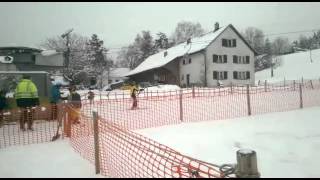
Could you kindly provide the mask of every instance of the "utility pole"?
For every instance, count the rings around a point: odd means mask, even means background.
[[[66,68],[67,71],[69,66],[70,52],[70,35],[73,30],[73,28],[69,30],[65,32],[65,33],[61,35],[62,38],[66,38],[66,43],[67,49],[65,57],[65,61],[64,64]]]

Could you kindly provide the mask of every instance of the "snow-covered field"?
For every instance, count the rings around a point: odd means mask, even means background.
[[[270,69],[266,69],[255,73],[255,81],[258,82],[259,80],[263,82],[265,79],[269,82],[277,82],[285,80],[283,79],[290,80],[298,80],[302,78],[307,79],[319,79],[320,77],[320,70],[319,72],[320,64],[320,49],[316,49],[311,51],[311,54],[312,62],[311,64],[310,55],[310,51],[302,52],[295,53],[281,56],[278,59],[283,62],[280,66],[275,69],[274,70],[274,77],[271,78],[271,71]]]
[[[69,178],[86,178],[103,177],[95,174],[95,170],[94,166],[84,159],[78,154],[74,152],[74,151],[67,140],[57,140],[57,141],[48,143],[28,145],[22,146],[16,146],[3,149],[0,149],[0,178],[60,178],[64,177]]]
[[[320,149],[320,135],[319,131],[320,121],[315,117],[320,117],[320,107],[314,107],[301,110],[252,116],[240,118],[217,121],[211,121],[192,123],[185,123],[135,131],[141,134],[166,145],[184,154],[207,162],[219,164],[228,163],[236,163],[236,151],[241,148],[248,148],[257,151],[258,167],[262,177],[320,177],[319,165],[320,157],[319,151]]]

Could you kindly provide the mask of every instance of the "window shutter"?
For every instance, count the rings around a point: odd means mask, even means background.
[[[250,79],[250,72],[248,70],[246,73],[246,79]]]
[[[234,79],[238,79],[237,74],[237,72],[235,70],[233,73],[233,77]]]
[[[189,58],[189,65],[191,62],[191,58]]]
[[[224,79],[228,79],[228,75],[227,71],[224,71]]]
[[[227,55],[222,56],[224,57],[224,63],[227,63]]]
[[[233,63],[238,63],[238,60],[236,55],[233,55]]]
[[[233,41],[233,47],[236,47],[236,39],[231,40]]]
[[[218,57],[218,56],[214,54],[213,57],[213,63],[217,63]]]
[[[246,64],[250,64],[249,63],[250,56],[246,56]]]
[[[218,79],[218,78],[217,75],[218,77],[218,72],[217,71],[213,71],[213,79]]]
[[[222,39],[222,46],[226,47],[227,45],[227,40],[226,39]]]

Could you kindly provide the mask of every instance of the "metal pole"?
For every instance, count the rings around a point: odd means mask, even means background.
[[[180,111],[180,120],[183,121],[183,110],[182,97],[182,90],[181,88],[179,97]]]
[[[100,164],[99,147],[99,137],[98,120],[98,115],[97,110],[93,110],[92,113],[93,111],[93,117],[94,133],[94,141],[95,157],[95,166],[96,174],[99,174],[100,172]]]
[[[299,87],[300,101],[300,108],[303,108],[303,104],[302,91],[302,86],[300,83]]]
[[[256,152],[252,150],[248,149],[241,149],[237,151],[237,160],[236,177],[239,178],[260,178],[260,173],[258,172],[257,161]]]
[[[295,92],[295,83],[296,85],[295,80],[293,80],[293,84],[294,90]]]
[[[313,85],[312,80],[310,80],[311,88],[314,89]]]
[[[264,87],[266,93],[267,91],[267,80],[265,80]]]
[[[249,117],[251,114],[251,109],[250,98],[250,94],[249,89],[250,87],[248,83],[247,86],[247,101],[248,113]]]
[[[231,94],[233,94],[233,85],[231,81],[231,88],[230,86],[231,90]]]

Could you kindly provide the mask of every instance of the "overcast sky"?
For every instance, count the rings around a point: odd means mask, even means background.
[[[88,3],[72,2],[67,3],[59,2],[32,2],[26,3],[18,2],[8,3],[0,2],[0,46],[18,45],[29,46],[36,46],[42,41],[48,37],[56,36],[61,34],[70,28],[74,28],[74,32],[89,36],[94,32],[105,42],[105,46],[111,48],[127,45],[133,41],[136,34],[144,30],[149,30],[154,34],[160,31],[170,35],[173,31],[179,21],[185,20],[198,22],[207,30],[212,30],[217,20],[221,26],[232,24],[240,31],[249,26],[257,27],[263,30],[265,34],[269,34],[316,29],[320,29],[320,3],[315,2],[301,3],[300,2],[284,3],[241,2],[237,3],[233,2],[220,2],[216,3],[210,2],[194,3],[149,2],[113,2]],[[297,36],[297,34],[288,34],[288,38]]]

